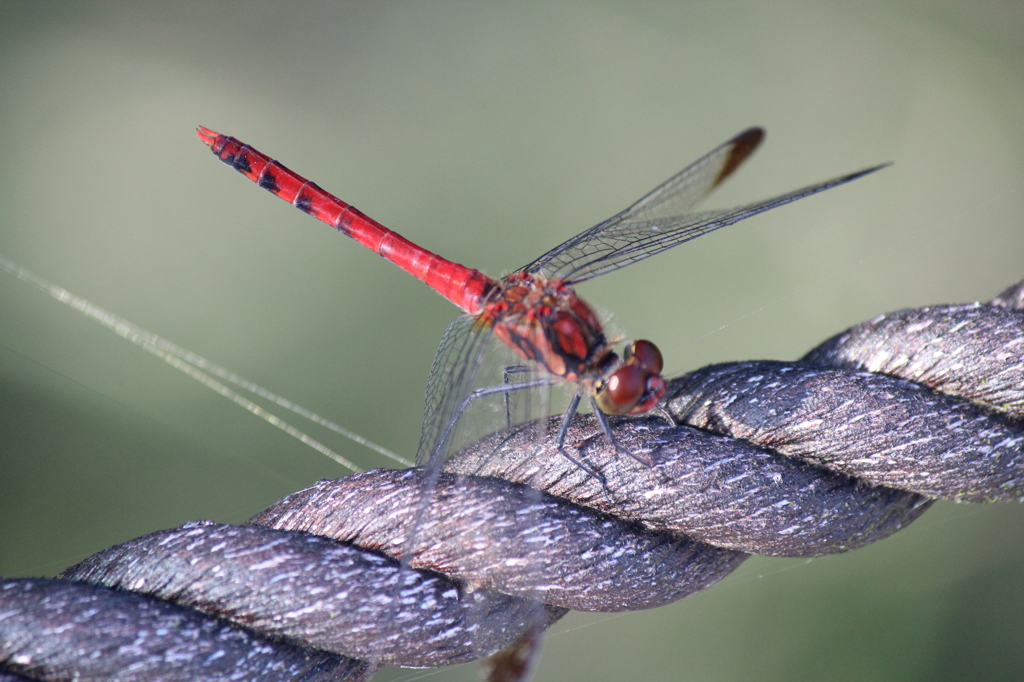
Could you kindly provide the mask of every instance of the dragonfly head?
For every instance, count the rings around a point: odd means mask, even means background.
[[[605,413],[616,415],[638,414],[652,409],[666,392],[666,384],[661,375],[663,360],[659,349],[651,341],[639,340],[627,345],[622,362],[606,379],[597,384],[594,397],[599,408]]]

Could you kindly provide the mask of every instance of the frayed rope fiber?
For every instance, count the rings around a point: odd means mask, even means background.
[[[936,498],[979,503],[1024,498],[1024,281],[985,304],[926,307],[881,316],[825,341],[797,362],[744,362],[710,366],[670,381],[662,415],[613,420],[616,437],[633,458],[609,445],[590,415],[576,416],[566,441],[567,451],[603,473],[605,485],[538,441],[536,426],[513,427],[483,439],[452,458],[438,477],[420,469],[378,470],[318,483],[279,502],[242,527],[199,521],[147,535],[100,552],[52,579],[0,579],[0,681],[71,679],[190,680],[363,680],[381,664],[439,666],[473,660],[504,650],[532,628],[545,627],[569,610],[622,611],[661,606],[704,589],[734,570],[750,554],[805,557],[848,551],[885,538],[916,519]]]

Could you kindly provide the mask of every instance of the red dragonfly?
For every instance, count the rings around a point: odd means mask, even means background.
[[[636,415],[653,409],[666,391],[660,350],[650,341],[640,340],[627,345],[621,358],[614,350],[617,341],[607,339],[593,309],[576,294],[574,285],[634,263],[695,238],[767,210],[854,180],[885,166],[879,165],[766,200],[730,209],[693,213],[686,212],[730,176],[761,143],[765,131],[755,127],[744,131],[680,171],[625,210],[566,241],[525,266],[497,280],[453,262],[416,245],[267,156],[236,139],[199,126],[198,136],[219,158],[267,190],[364,245],[436,290],[464,312],[445,332],[428,378],[422,436],[417,453],[418,464],[436,464],[447,452],[455,425],[468,405],[480,397],[567,381],[576,385],[555,441],[560,453],[603,483],[605,478],[593,466],[570,455],[563,447],[568,425],[585,393],[602,430],[612,443],[616,443],[605,415]],[[542,370],[539,378],[473,390],[473,383],[491,334],[509,346],[520,357]]]

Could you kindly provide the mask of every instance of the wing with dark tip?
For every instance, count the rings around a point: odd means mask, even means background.
[[[608,220],[580,234],[545,254],[520,270],[549,272],[567,259],[558,256],[594,239],[608,226],[627,222],[681,214],[687,211],[721,184],[748,158],[764,139],[765,132],[762,128],[754,127],[744,131],[691,164],[670,178],[626,209]]]
[[[890,164],[884,164],[813,185],[766,200],[730,209],[686,214],[661,218],[654,217],[643,220],[615,220],[601,225],[601,230],[585,242],[563,251],[544,268],[549,277],[564,279],[567,283],[575,284],[621,268],[718,229],[735,223],[768,210],[846,183],[881,169]]]
[[[708,195],[734,173],[758,147],[765,137],[765,131],[758,127],[751,127],[710,152],[670,178],[628,208],[622,215],[628,220],[641,220],[681,214],[687,211]]]
[[[882,168],[885,164],[820,183],[767,200],[730,209],[693,213],[685,213],[730,176],[756,148],[765,135],[761,128],[752,128],[738,135],[689,166],[625,210],[556,247],[525,267],[521,271],[539,271],[552,278],[578,283],[634,263],[707,233],[770,209],[851,181]]]

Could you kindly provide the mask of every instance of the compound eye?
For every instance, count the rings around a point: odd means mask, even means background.
[[[622,366],[611,375],[598,390],[595,399],[599,407],[606,413],[616,415],[627,414],[632,410],[645,394],[647,386],[647,373],[635,365],[627,364]]]
[[[640,414],[653,409],[664,395],[667,389],[667,385],[663,378],[657,375],[647,376],[645,393],[629,414]]]
[[[624,352],[624,357],[626,362],[630,362],[632,358],[635,358],[635,362],[648,373],[657,375],[661,373],[663,368],[663,359],[660,351],[654,343],[646,340],[638,340],[629,345]]]

